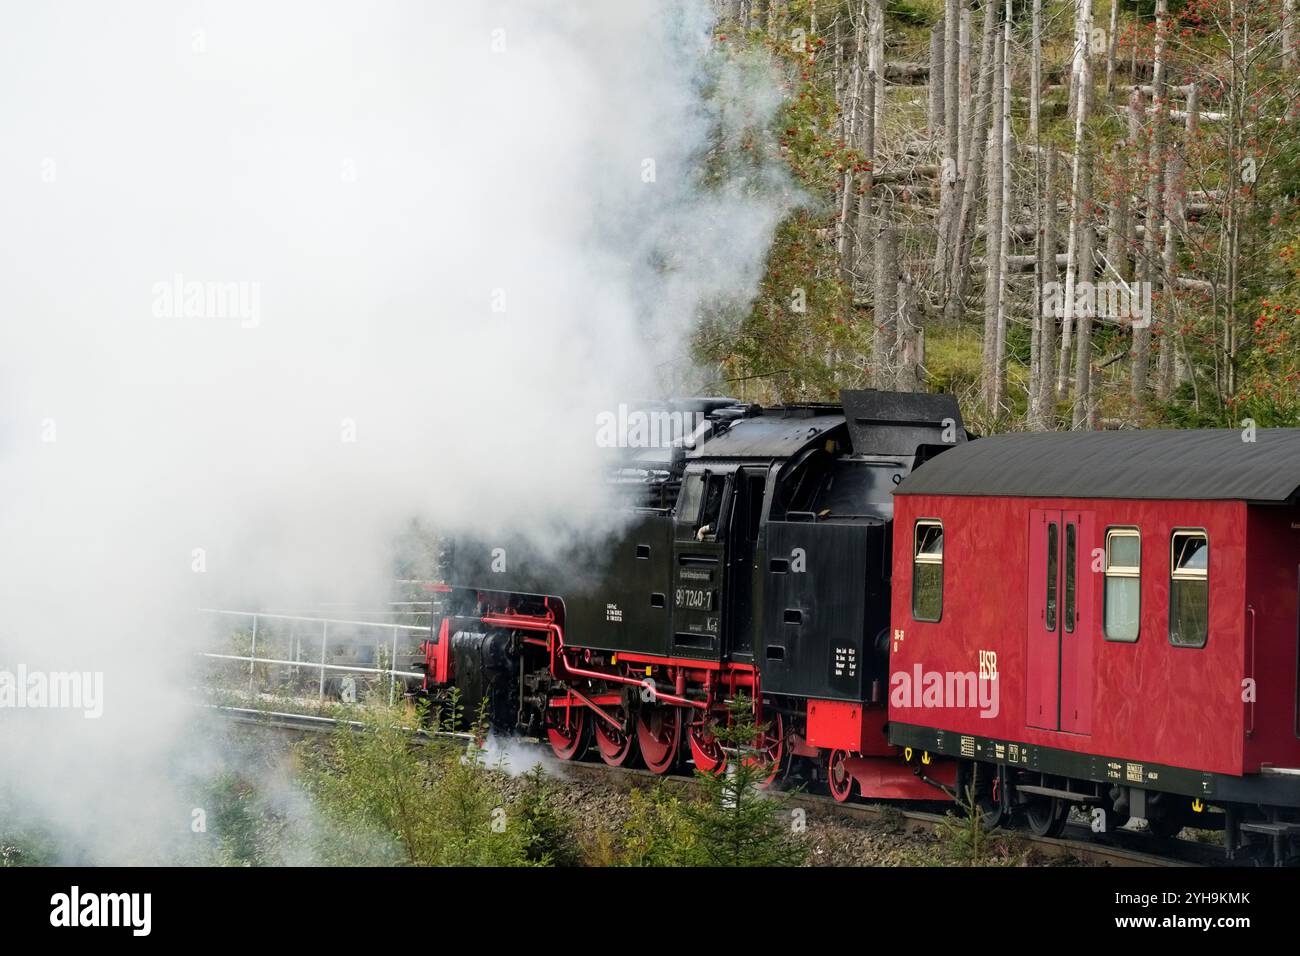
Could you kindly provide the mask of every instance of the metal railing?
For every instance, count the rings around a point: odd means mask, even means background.
[[[210,659],[248,663],[248,696],[254,697],[255,669],[258,664],[289,666],[296,670],[305,667],[319,669],[318,702],[323,702],[327,672],[344,672],[360,674],[387,675],[389,679],[389,704],[394,703],[398,678],[424,679],[424,672],[396,670],[398,639],[402,632],[415,632],[432,638],[432,626],[397,624],[382,622],[293,615],[256,611],[202,608],[201,613],[252,618],[252,638],[248,655],[201,652],[199,656]],[[378,668],[352,664],[330,664],[327,659],[330,626],[389,630],[392,635],[389,668]],[[290,621],[295,625],[320,625],[320,662],[302,660],[296,656],[293,660],[257,656],[259,621]]]

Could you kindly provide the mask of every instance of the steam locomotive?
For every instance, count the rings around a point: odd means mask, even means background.
[[[1072,807],[1084,812],[1095,830],[1114,829],[1136,815],[1165,836],[1189,826],[1224,830],[1227,853],[1272,863],[1295,862],[1300,846],[1300,430],[1190,431],[968,436],[953,397],[847,389],[839,402],[766,408],[725,398],[688,399],[638,407],[642,419],[681,422],[668,441],[614,443],[606,477],[620,504],[604,535],[579,541],[458,539],[448,545],[433,636],[424,646],[425,694],[443,700],[454,686],[466,710],[484,709],[497,729],[542,737],[563,761],[595,754],[608,765],[721,772],[729,758],[714,734],[740,695],[751,701],[765,773],[820,782],[836,799],[976,800],[988,824],[1020,822],[1039,834],[1059,834]]]

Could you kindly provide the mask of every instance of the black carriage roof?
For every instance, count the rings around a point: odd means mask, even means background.
[[[1251,435],[1240,429],[1214,430],[1147,430],[1096,432],[1006,434],[963,443],[925,463],[899,484],[894,494],[1035,497],[1230,500],[1284,502],[1293,498],[1300,487],[1300,429],[1259,429]]]

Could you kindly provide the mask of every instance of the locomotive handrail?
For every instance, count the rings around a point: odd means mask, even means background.
[[[200,652],[200,656],[212,659],[228,660],[242,662],[274,664],[297,667],[308,666],[318,669],[374,674],[387,674],[422,679],[425,675],[421,672],[413,672],[382,668],[373,668],[351,665],[324,664],[294,660],[221,654],[210,652]]]
[[[431,631],[430,625],[407,625],[382,622],[327,618],[281,614],[264,612],[231,610],[226,609],[200,608],[202,613],[222,614],[266,619],[285,620],[310,623],[318,623],[379,628],[389,628],[405,630]]]
[[[254,694],[255,666],[260,663],[298,668],[305,666],[319,670],[318,701],[323,701],[327,671],[342,671],[354,673],[389,675],[389,704],[395,700],[397,677],[421,679],[424,673],[397,670],[395,666],[399,631],[414,631],[433,635],[432,625],[409,625],[384,622],[348,620],[229,609],[201,608],[203,613],[252,618],[252,634],[249,655],[234,655],[211,652],[199,652],[199,656],[211,659],[248,662],[248,693],[251,698]],[[391,654],[388,668],[373,668],[356,665],[327,664],[329,627],[332,623],[346,627],[363,627],[390,630],[392,634]],[[259,621],[264,619],[321,624],[320,662],[261,657],[256,656]]]

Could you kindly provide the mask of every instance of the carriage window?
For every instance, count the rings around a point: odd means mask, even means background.
[[[934,520],[921,520],[916,522],[914,533],[914,549],[912,591],[912,608],[914,620],[936,622],[940,619],[942,611],[943,569],[943,530],[941,522]]]
[[[1054,521],[1048,525],[1047,546],[1046,594],[1046,603],[1045,614],[1047,631],[1056,631],[1058,612],[1058,527]]]
[[[1140,602],[1140,533],[1137,529],[1111,528],[1106,532],[1104,608],[1104,632],[1106,639],[1111,641],[1134,642],[1138,639]]]
[[[1171,540],[1171,565],[1169,635],[1170,642],[1176,646],[1203,647],[1208,639],[1208,537],[1202,531],[1174,531]]]
[[[1064,617],[1063,622],[1065,632],[1073,634],[1076,615],[1076,526],[1072,523],[1066,524],[1065,547]]]

